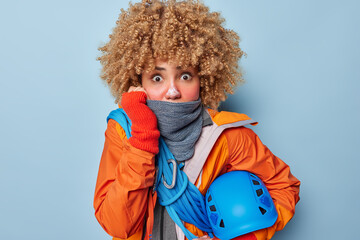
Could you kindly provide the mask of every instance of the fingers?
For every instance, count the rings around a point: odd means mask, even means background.
[[[210,236],[205,235],[199,238],[196,239],[201,240],[199,239],[203,240],[212,240],[212,238],[208,237]]]
[[[146,92],[144,88],[139,86],[138,87],[132,86],[131,85],[128,91],[128,92],[141,91],[146,93]]]
[[[138,87],[132,86],[131,85],[128,91],[129,92],[137,92],[135,91],[144,92],[146,95],[148,99],[148,95],[146,91],[143,87],[139,86]]]

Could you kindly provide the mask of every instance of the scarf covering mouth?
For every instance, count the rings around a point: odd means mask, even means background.
[[[163,101],[147,100],[147,106],[153,111],[157,118],[159,131],[164,140],[177,161],[184,161],[191,158],[193,156],[196,142],[199,138],[202,130],[203,122],[202,111],[203,113],[203,106],[200,97],[198,100],[189,102],[171,102]]]

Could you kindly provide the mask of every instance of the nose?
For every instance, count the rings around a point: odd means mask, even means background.
[[[177,99],[181,97],[181,95],[179,91],[174,83],[175,82],[171,82],[167,92],[165,95],[166,99],[169,100],[173,100]]]

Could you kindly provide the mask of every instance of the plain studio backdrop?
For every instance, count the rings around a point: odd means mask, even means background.
[[[58,240],[69,239],[110,239],[95,219],[92,203],[99,162],[103,146],[107,115],[116,105],[106,86],[99,77],[101,67],[96,58],[99,54],[97,48],[107,41],[121,8],[127,8],[128,1],[119,0],[97,1],[69,1],[14,0],[1,2],[0,9],[1,48],[0,55],[0,192],[0,239]],[[329,240],[348,239],[358,239],[357,225],[360,212],[360,188],[358,184],[360,136],[360,93],[360,30],[360,7],[358,1],[309,1],[266,1],[204,0],[212,10],[220,11],[227,21],[226,27],[235,30],[242,39],[240,46],[248,55],[240,61],[246,81],[220,109],[245,113],[260,123],[253,129],[272,152],[289,164],[294,175],[302,181],[299,203],[294,217],[282,232],[276,233],[273,239],[284,240],[325,239]]]

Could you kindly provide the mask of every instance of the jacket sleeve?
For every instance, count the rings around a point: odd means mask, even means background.
[[[149,188],[153,186],[155,170],[155,159],[154,154],[133,147],[127,140],[123,130],[116,121],[110,119],[105,134],[105,143],[100,163],[95,191],[94,200],[95,215],[98,221],[105,231],[112,236],[125,239],[142,229],[144,222],[144,217],[147,209]]]
[[[292,175],[289,166],[276,156],[262,143],[257,135],[250,129],[243,127],[239,128],[231,129],[225,131],[228,143],[229,153],[228,167],[227,171],[240,170],[245,170],[255,174],[263,181],[274,201],[278,214],[278,218],[276,222],[273,226],[266,229],[259,230],[254,232],[257,240],[261,240],[270,239],[276,231],[283,229],[284,227],[293,216],[295,212],[295,205],[299,200],[299,191],[300,181]]]

